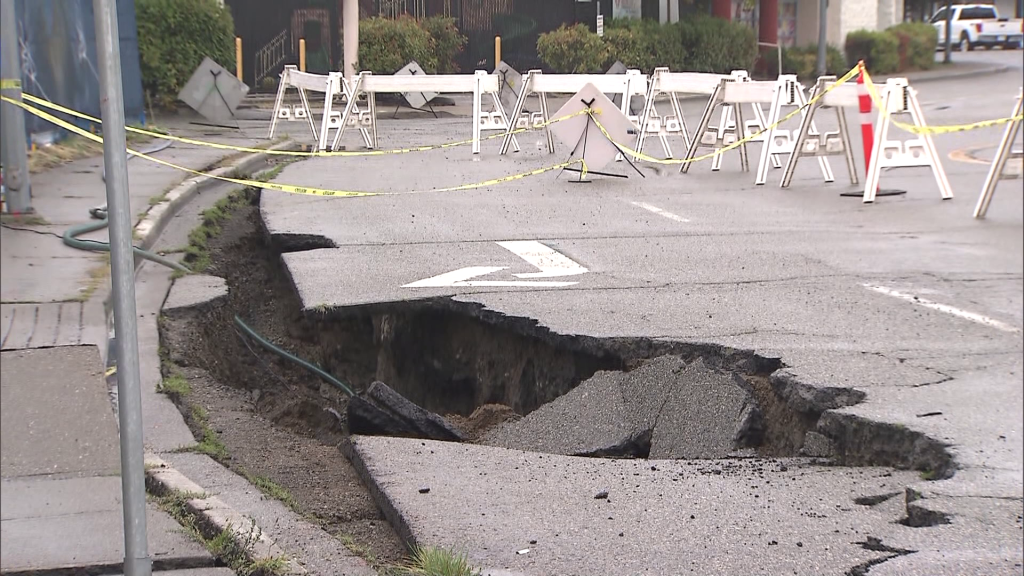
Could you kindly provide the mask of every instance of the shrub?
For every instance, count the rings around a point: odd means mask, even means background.
[[[420,25],[430,36],[434,42],[434,51],[436,62],[436,73],[442,74],[447,73],[456,73],[460,71],[457,61],[458,56],[462,51],[467,42],[467,38],[459,32],[454,18],[436,17],[431,17],[420,21]]]
[[[216,0],[135,0],[140,60],[143,87],[158,103],[166,105],[173,103],[181,89],[206,56],[233,72],[235,65],[234,24],[229,10],[220,6]]]
[[[684,70],[687,53],[680,40],[678,27],[668,25],[662,25],[652,20],[621,19],[613,21],[605,30],[604,41],[608,49],[606,68],[619,60],[629,68],[639,69],[646,73],[651,73],[655,67],[667,67],[675,71]]]
[[[854,63],[863,60],[869,72],[875,74],[886,74],[898,71],[900,62],[899,49],[899,41],[895,34],[884,32],[876,32],[865,30],[858,30],[848,34],[846,39],[845,50],[848,61]]]
[[[818,46],[812,44],[804,47],[783,48],[783,74],[795,74],[802,80],[814,80],[817,76],[816,70]],[[841,51],[833,46],[826,46],[826,74],[839,75],[846,73],[849,69]],[[777,60],[772,60],[772,69],[777,66]]]
[[[414,59],[427,72],[436,71],[438,62],[435,47],[435,42],[428,31],[421,27],[417,21],[409,16],[396,19],[372,18],[361,20],[359,24],[360,41],[358,56],[358,69],[380,74],[393,74]]]
[[[602,39],[582,24],[577,24],[571,27],[561,26],[556,30],[539,35],[536,51],[544,64],[557,73],[586,73],[599,72],[606,61],[607,49]]]
[[[678,26],[681,44],[687,55],[684,70],[699,72],[727,73],[733,70],[748,70],[752,68],[758,53],[756,37],[753,30],[744,25],[708,16],[698,16],[687,20],[681,20],[672,26]]]
[[[889,27],[886,32],[895,35],[898,41],[899,70],[924,70],[931,69],[935,62],[935,52],[937,44],[937,30],[930,24],[919,22],[908,22]]]

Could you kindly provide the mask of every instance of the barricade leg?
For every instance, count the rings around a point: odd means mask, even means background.
[[[482,108],[479,72],[475,80],[474,90],[472,95],[473,99],[472,130],[472,154],[480,154],[480,117]]]
[[[854,156],[852,151],[848,128],[844,110],[839,107],[834,107],[837,117],[837,123],[839,127],[841,141],[844,148],[844,156],[847,164],[851,182],[851,185],[856,186],[859,182],[859,178],[857,175]]]
[[[876,195],[880,175],[879,160],[883,143],[887,138],[891,120],[889,112],[890,108],[891,91],[886,89],[880,112],[879,126],[874,135],[870,158],[865,160],[868,167],[866,176],[863,203],[873,203]]]
[[[267,138],[272,140],[278,119],[277,117],[278,112],[283,102],[284,94],[287,88],[287,73],[283,72],[281,77],[279,86],[272,115],[272,118]]]
[[[502,120],[506,126],[511,127],[514,131],[514,127],[504,110],[503,106],[497,93],[491,93],[491,94],[494,105]],[[511,140],[511,144],[515,152],[520,152],[520,147],[514,133]]]
[[[820,106],[816,100],[809,108],[800,125],[793,153],[790,156],[785,167],[782,180],[780,184],[780,188],[787,188],[790,186],[795,170],[796,165],[803,151],[803,145],[809,134],[810,123],[816,111]]]
[[[506,154],[513,138],[519,118],[525,105],[525,101],[529,91],[531,83],[530,78],[530,72],[528,72],[516,101],[505,136],[503,139],[499,154],[502,155]]]
[[[934,145],[933,139],[929,133],[925,132],[921,136],[928,154],[933,164],[932,169],[943,200],[952,199],[953,195],[948,179],[942,166],[940,158]],[[923,114],[916,96],[916,91],[912,88],[908,87],[909,95],[909,110],[916,125],[926,127]]]
[[[550,117],[546,95],[544,92],[539,94],[540,106],[542,115],[544,122],[550,121]],[[551,133],[549,124],[545,124],[544,128],[547,142],[548,150],[552,155],[555,151],[553,136]]]
[[[749,172],[749,164],[747,152],[747,146],[745,142],[739,145],[739,149],[742,171]],[[736,118],[736,126],[740,127],[744,126],[744,122],[741,105],[735,106]],[[742,127],[736,135],[737,138],[744,138],[744,131]],[[721,157],[721,154],[717,157]]]
[[[349,121],[356,107],[356,102],[362,86],[362,77],[360,76],[355,79],[354,85],[351,88],[351,96],[346,104],[341,120],[340,124],[331,145],[331,150],[336,151],[339,147],[341,139],[347,127]]]
[[[700,145],[704,135],[709,127],[713,113],[718,104],[718,98],[721,91],[721,87],[716,87],[703,112],[699,123],[692,140],[690,141],[684,163],[680,166],[680,173],[687,173],[692,162],[688,162],[696,157],[697,150]]]
[[[677,97],[675,93],[670,93],[670,102],[672,107],[673,113],[680,123],[680,129],[684,144],[684,148],[689,148],[690,144],[690,139],[682,110]]]
[[[722,110],[719,122],[718,133],[718,137],[725,143],[725,135],[730,129],[730,125],[736,126],[732,119],[734,105],[730,104],[725,104]],[[723,155],[718,155],[712,158],[712,162],[711,171],[719,171],[721,167]],[[737,138],[740,137],[737,130]]]
[[[1007,163],[1012,154],[1012,147],[1021,126],[1021,120],[1014,120],[1009,123],[1003,135],[996,156],[991,165],[974,213],[974,218],[984,218],[986,214],[995,190]],[[1021,114],[1023,100],[1019,97],[1011,117],[1016,117]]]

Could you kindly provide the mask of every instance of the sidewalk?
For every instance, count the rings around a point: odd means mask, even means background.
[[[101,156],[72,162],[32,176],[33,205],[39,218],[23,222],[5,220],[0,235],[2,358],[0,468],[2,502],[0,572],[9,575],[61,570],[70,573],[114,573],[122,568],[123,546],[119,444],[113,391],[104,378],[108,328],[103,305],[109,294],[109,260],[106,254],[80,251],[64,246],[59,237],[68,227],[90,221],[88,209],[105,204],[105,185],[101,177]],[[160,378],[155,312],[147,314],[140,295],[140,347],[146,449],[193,445],[194,439],[171,400],[155,392]],[[177,521],[151,501],[148,507],[149,552],[156,571],[178,575],[219,576],[232,573],[183,530]],[[135,158],[129,164],[131,208],[136,224],[158,203],[158,212],[170,218],[172,211],[158,201],[193,175]],[[176,144],[156,154],[157,158],[204,172],[233,154],[228,150]],[[169,118],[159,124],[178,135],[244,146],[266,145],[256,136],[189,125],[188,118]],[[83,237],[107,240],[106,230]],[[138,237],[136,243],[150,245],[154,238]],[[201,187],[188,184],[191,195],[201,193]],[[163,224],[150,225],[147,229],[158,233]]]

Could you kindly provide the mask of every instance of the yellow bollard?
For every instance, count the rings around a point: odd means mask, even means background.
[[[240,37],[236,37],[235,43],[236,57],[236,75],[239,80],[242,81],[243,74],[242,51],[242,40]]]
[[[306,44],[305,39],[299,39],[299,69],[302,73],[306,71]]]
[[[501,61],[501,40],[500,36],[495,36],[494,46],[495,56],[494,62],[494,66],[497,67],[499,62]]]

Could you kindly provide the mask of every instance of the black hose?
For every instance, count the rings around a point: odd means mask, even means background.
[[[233,322],[244,332],[263,347],[268,350],[296,364],[315,374],[322,379],[340,389],[351,397],[356,395],[349,387],[325,371],[313,364],[295,356],[271,343],[256,332],[242,321],[240,317],[236,315]]]

